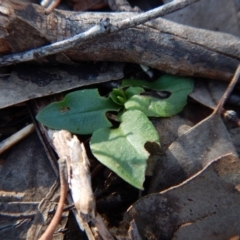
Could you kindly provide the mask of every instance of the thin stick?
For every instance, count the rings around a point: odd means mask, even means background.
[[[218,113],[220,114],[223,108],[223,106],[226,101],[226,100],[234,88],[239,79],[240,75],[240,65],[239,65],[236,70],[234,75],[228,87],[227,88],[227,89],[224,94],[220,100],[213,113],[214,114],[218,114]]]
[[[16,144],[24,138],[28,136],[29,135],[34,132],[35,128],[33,124],[29,124],[29,125],[20,130],[8,138],[4,140],[0,143],[0,154],[1,154],[10,148],[14,145]]]
[[[67,195],[68,187],[65,171],[66,171],[66,161],[64,158],[60,158],[58,161],[59,165],[59,171],[61,188],[60,191],[60,197],[57,209],[55,214],[51,222],[48,226],[46,230],[43,234],[39,239],[40,240],[51,240],[53,237],[54,232],[56,228],[60,221],[62,214]]]
[[[49,14],[50,13],[60,4],[61,0],[56,0],[52,1],[52,2],[47,8],[45,11],[46,14]]]
[[[94,40],[99,37],[103,36],[110,33],[115,33],[125,29],[139,25],[156,18],[173,12],[183,8],[189,5],[199,1],[200,0],[176,0],[157,8],[152,10],[124,20],[117,23],[111,26],[109,19],[102,21],[97,25],[84,32],[62,41],[57,42],[50,45],[27,51],[19,53],[8,55],[2,56],[0,59],[0,66],[6,66],[17,63],[24,62],[44,57],[64,51],[65,51],[78,45]]]
[[[114,238],[108,230],[104,223],[104,222],[101,216],[97,213],[95,219],[93,219],[93,222],[98,231],[101,236],[103,240],[114,240]]]

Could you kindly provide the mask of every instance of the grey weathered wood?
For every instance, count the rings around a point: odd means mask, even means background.
[[[176,0],[171,3],[164,5],[154,9],[126,19],[119,21],[116,23],[112,24],[108,18],[104,20],[102,19],[99,24],[96,24],[85,31],[77,34],[67,39],[50,44],[49,45],[40,47],[23,52],[7,55],[0,57],[0,66],[6,66],[18,63],[34,60],[56,54],[63,52],[75,47],[105,36],[111,33],[116,33],[123,30],[127,29],[131,27],[135,27],[146,22],[157,18],[172,12],[183,8],[200,0]],[[26,6],[20,4],[14,0],[11,0],[11,5],[15,7],[15,4],[17,4],[19,9],[24,9]],[[3,14],[9,15],[9,10],[4,4],[0,9]],[[48,8],[45,13],[50,13]],[[49,25],[52,25],[51,21]],[[25,13],[28,14],[28,12]]]
[[[160,18],[136,27],[127,29],[117,33],[110,34],[64,52],[68,57],[75,61],[115,61],[140,63],[169,73],[192,76],[198,76],[217,79],[229,80],[240,62],[240,38],[231,35],[199,29],[193,28],[177,24]],[[136,13],[90,13],[88,12],[80,13],[64,11],[55,11],[47,16],[44,13],[44,9],[36,5],[28,5],[24,7],[12,7],[8,5],[11,13],[3,18],[0,14],[0,27],[2,27],[0,34],[0,41],[5,43],[13,52],[17,52],[33,48],[68,38],[86,30],[99,23],[101,19],[109,18],[112,24],[119,21],[136,15]]]

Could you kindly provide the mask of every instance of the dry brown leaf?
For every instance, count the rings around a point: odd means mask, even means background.
[[[198,102],[212,109],[214,109],[217,105],[227,88],[227,83],[221,81],[217,81],[198,79],[199,80],[195,81],[194,91],[189,96]]]
[[[1,161],[0,170],[0,218],[0,238],[5,240],[18,239],[26,239],[28,234],[29,239],[34,239],[35,233],[41,230],[42,226],[42,215],[38,208],[40,201],[45,198],[57,178],[49,162],[42,146],[36,134],[33,134],[25,139],[13,148],[6,159]],[[55,202],[45,202],[44,216],[49,220],[53,214],[48,215],[48,210],[52,211],[55,205]],[[52,198],[53,201],[57,200],[58,195],[58,191],[53,191]],[[61,227],[65,227],[67,219],[65,217],[61,223]],[[67,211],[64,216],[68,215]],[[39,217],[37,222],[37,216]]]
[[[240,1],[231,0],[225,1],[227,0],[202,0],[194,4],[189,6],[181,10],[168,15],[163,18],[182,24],[198,28],[206,29],[210,30],[223,32],[233,34],[239,36],[240,32],[237,11],[235,4]],[[172,0],[163,0],[164,4],[169,2]]]
[[[0,78],[0,108],[4,108],[34,98],[41,97],[58,93],[75,88],[108,81],[115,80],[119,79],[123,77],[123,64],[109,64],[108,68],[106,72],[101,72],[101,66],[97,64],[83,63],[76,66],[55,67],[47,66],[42,67],[38,66],[31,66],[25,67],[21,66],[15,69],[9,78]]]
[[[147,168],[145,172],[146,177],[147,176],[153,176],[155,171],[156,166],[162,161],[163,154],[167,149],[172,142],[176,140],[179,136],[191,128],[192,124],[191,122],[183,118],[178,115],[177,115],[170,118],[162,118],[154,119],[151,121],[156,129],[158,133],[161,140],[161,148],[159,148],[159,145],[156,145],[152,143],[146,143],[144,147],[145,147],[150,154],[150,155],[147,161]]]
[[[133,220],[130,222],[130,227],[128,232],[130,236],[130,239],[133,240],[142,240],[141,235],[140,237],[139,232],[137,228],[136,222]]]
[[[158,133],[161,141],[161,152],[165,152],[170,145],[172,143],[181,135],[192,127],[192,123],[186,119],[185,119],[178,115],[176,115],[170,118],[163,118],[153,119],[152,122]]]
[[[228,132],[224,124],[221,119],[219,115],[212,115],[201,122],[184,134],[179,137],[169,148],[166,152],[166,156],[161,160],[158,173],[155,179],[153,179],[153,184],[151,192],[157,192],[180,183],[193,175],[199,171],[203,168],[213,160],[220,156],[224,155],[228,153],[232,153],[236,154],[236,150],[232,143]]]
[[[139,231],[142,238],[156,240],[162,239],[197,240],[204,240],[227,239],[240,234],[240,223],[239,219],[240,211],[240,193],[237,189],[240,183],[240,163],[239,159],[231,154],[220,157],[205,167],[205,169],[186,181],[179,185],[163,192],[150,195],[144,197],[131,206],[124,218],[128,223],[133,219],[135,220]]]
[[[239,127],[237,128],[232,129],[228,132],[230,133],[231,139],[234,145],[239,156],[240,156],[240,129]]]

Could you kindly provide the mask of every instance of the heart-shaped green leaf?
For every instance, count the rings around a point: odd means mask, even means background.
[[[124,80],[121,86],[141,86],[146,88],[169,93],[169,96],[165,98],[157,97],[155,93],[154,96],[145,95],[147,96],[139,95],[135,95],[130,98],[124,105],[127,110],[140,110],[148,116],[157,117],[169,117],[174,115],[180,112],[186,104],[188,95],[193,89],[193,80],[189,78],[179,77],[171,75],[165,75],[160,78],[154,82],[149,82],[138,80]]]
[[[50,104],[41,110],[36,117],[38,121],[39,121],[46,126],[58,130],[64,129],[73,133],[82,134],[92,134],[96,129],[107,127],[111,127],[112,125],[108,120],[105,115],[107,111],[118,111],[120,108],[120,106],[116,104],[109,98],[105,98],[100,96],[97,89],[88,89],[86,90],[81,90],[77,91],[67,94],[63,100],[59,102],[55,102]]]
[[[146,164],[149,154],[143,145],[147,142],[155,142],[159,144],[159,137],[156,130],[153,125],[141,111],[136,110],[132,111],[126,111],[121,117],[122,124],[116,129],[101,128],[93,133],[90,143],[90,147],[93,153],[96,158],[126,181],[137,188],[143,189],[143,184],[145,177]]]

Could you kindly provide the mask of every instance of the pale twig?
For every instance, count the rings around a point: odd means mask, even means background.
[[[8,138],[0,142],[0,154],[7,150],[27,136],[34,132],[35,128],[33,124],[29,124],[29,125],[20,130]]]
[[[69,179],[72,196],[75,206],[79,213],[82,217],[87,222],[95,218],[95,201],[94,196],[91,185],[91,177],[89,167],[89,161],[86,154],[84,146],[78,139],[74,134],[71,139],[67,141],[67,143],[69,150],[69,154],[70,160],[68,163],[71,174]]]
[[[45,12],[47,14],[51,13],[56,7],[60,4],[61,0],[53,0],[49,6],[47,8]],[[42,1],[41,4],[43,7],[46,7],[45,2],[47,5],[47,1]]]
[[[68,39],[51,44],[47,46],[42,47],[19,53],[8,55],[2,56],[0,59],[0,66],[6,66],[17,63],[24,62],[44,57],[64,51],[65,51],[78,45],[94,40],[107,34],[114,33],[118,32],[125,29],[137,26],[146,22],[181,9],[189,5],[199,1],[200,0],[176,0],[157,8],[147,12],[139,14],[136,16],[120,21],[115,24],[111,24],[109,19],[102,21],[97,25],[82,33],[76,35]]]

